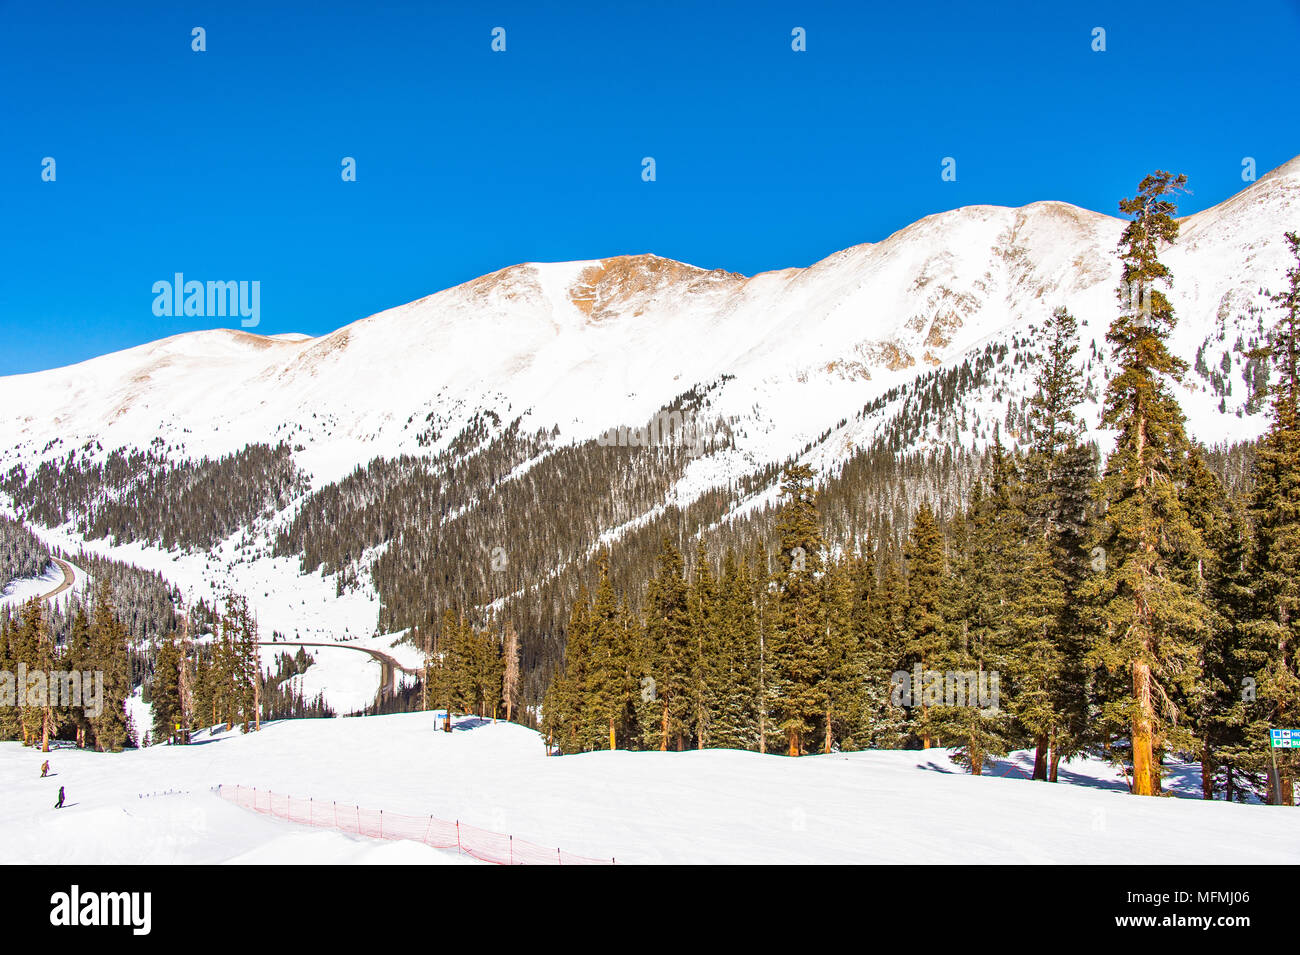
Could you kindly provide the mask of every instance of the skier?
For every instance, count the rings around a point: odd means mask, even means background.
[[[54,808],[56,809],[64,807],[65,794],[63,786],[60,786],[58,800]]]
[[[47,760],[43,762],[41,769],[41,778],[45,778],[48,774],[49,768],[49,761]]]

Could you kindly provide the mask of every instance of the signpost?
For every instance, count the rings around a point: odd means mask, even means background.
[[[1270,753],[1272,761],[1276,805],[1281,805],[1280,777],[1276,761],[1276,748],[1300,749],[1300,729],[1274,729],[1269,730],[1270,740]]]

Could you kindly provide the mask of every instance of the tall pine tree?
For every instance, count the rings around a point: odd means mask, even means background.
[[[1103,512],[1096,540],[1105,553],[1105,570],[1089,582],[1089,593],[1100,611],[1103,630],[1094,649],[1095,659],[1112,673],[1126,672],[1129,688],[1105,704],[1107,713],[1129,726],[1134,794],[1155,795],[1161,788],[1156,754],[1172,743],[1180,725],[1176,696],[1198,676],[1198,646],[1206,612],[1196,585],[1182,572],[1189,558],[1204,548],[1181,496],[1189,452],[1182,413],[1169,382],[1180,380],[1186,365],[1168,350],[1167,339],[1177,320],[1164,290],[1172,276],[1158,254],[1177,237],[1178,227],[1172,195],[1183,188],[1187,178],[1160,171],[1143,179],[1136,197],[1121,201],[1120,210],[1131,217],[1118,246],[1122,263],[1121,310],[1107,333],[1119,369],[1106,391],[1102,423],[1118,433],[1116,447],[1107,461],[1099,490]]]

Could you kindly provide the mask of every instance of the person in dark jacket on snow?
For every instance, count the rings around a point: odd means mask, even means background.
[[[56,809],[64,807],[65,793],[64,788],[62,785],[59,790],[58,800],[54,808]]]

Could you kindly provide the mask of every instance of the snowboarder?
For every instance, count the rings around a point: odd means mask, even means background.
[[[60,786],[58,800],[54,808],[56,809],[64,807],[65,794],[63,786]]]
[[[48,774],[49,768],[49,761],[47,760],[43,762],[41,769],[41,778],[45,778]]]

